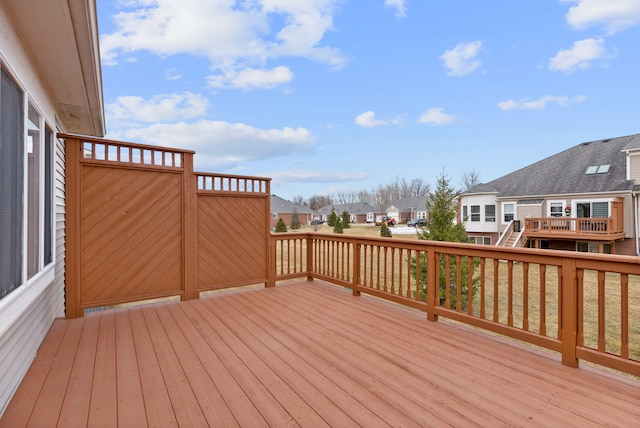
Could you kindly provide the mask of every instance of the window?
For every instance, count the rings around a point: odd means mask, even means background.
[[[474,222],[479,222],[480,220],[480,206],[478,205],[471,205],[471,221]]]
[[[554,201],[549,203],[549,216],[552,217],[561,217],[563,216],[564,206],[564,202],[562,201]]]
[[[463,206],[463,221],[468,221],[468,206],[464,205],[466,206]]]
[[[45,162],[44,167],[44,265],[46,266],[53,261],[53,219],[53,150],[54,146],[53,137],[53,133],[51,129],[46,126],[44,139],[45,149],[44,158]]]
[[[596,202],[580,202],[576,203],[576,216],[579,218],[609,218],[609,201],[598,201]]]
[[[496,220],[496,209],[495,205],[485,205],[485,222],[495,222]]]
[[[26,140],[28,161],[27,166],[27,192],[28,196],[27,203],[27,278],[30,278],[39,271],[40,259],[40,160],[40,116],[30,103],[28,112],[27,131],[27,142]]]
[[[515,216],[515,204],[513,203],[504,203],[503,206],[503,223],[508,223],[514,220]]]
[[[0,298],[4,297],[33,277],[53,262],[54,228],[53,202],[54,178],[54,133],[46,124],[43,116],[34,104],[26,102],[26,94],[6,70],[2,68],[0,81]]]
[[[594,218],[608,218],[609,216],[609,210],[608,206],[609,206],[608,202],[593,202],[591,208],[592,213],[591,217]]]
[[[487,236],[473,236],[469,237],[469,243],[474,243],[480,245],[491,245],[491,237]]]
[[[0,79],[0,299],[17,288],[22,282],[22,256],[23,204],[24,138],[24,94],[13,79],[2,69]]]
[[[278,219],[278,213],[272,213],[272,219]]]

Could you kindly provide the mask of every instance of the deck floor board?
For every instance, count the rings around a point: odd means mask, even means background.
[[[366,296],[354,297],[349,290],[319,282],[293,281],[269,289],[251,288],[212,294],[186,302],[171,301],[93,312],[81,319],[55,321],[32,366],[0,421],[0,427],[45,426],[167,426],[202,427],[363,426],[634,426],[640,421],[640,381],[587,365],[574,370],[561,365],[558,355],[444,320],[436,323],[427,321],[424,313]]]

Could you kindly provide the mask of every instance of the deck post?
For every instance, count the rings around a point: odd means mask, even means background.
[[[268,270],[268,276],[267,283],[264,285],[267,287],[275,287],[276,281],[276,248],[276,240],[274,236],[269,232],[269,240],[268,263],[269,263]]]
[[[360,262],[360,253],[362,250],[362,245],[356,241],[353,245],[353,271],[352,288],[352,292],[353,296],[360,296],[361,292],[357,289],[360,283],[360,274],[361,276],[360,267],[361,269]]]
[[[314,256],[314,249],[313,244],[314,240],[312,234],[308,234],[306,244],[306,265],[307,281],[313,281],[314,277],[313,275],[314,271],[314,266],[313,262]]]
[[[561,293],[560,299],[561,321],[561,333],[560,338],[562,343],[561,347],[562,357],[562,364],[574,368],[578,367],[578,360],[576,354],[578,330],[578,316],[580,308],[578,308],[578,297],[577,286],[576,263],[575,259],[563,258],[562,264]]]
[[[66,162],[65,169],[65,196],[66,200],[65,221],[66,252],[65,257],[65,314],[67,319],[82,317],[84,313],[81,309],[80,268],[80,203],[81,176],[80,171],[80,164],[81,142],[76,138],[65,137]]]
[[[197,299],[199,295],[197,288],[196,271],[196,260],[197,258],[196,241],[197,185],[196,177],[193,167],[193,153],[183,153],[184,162],[183,181],[183,232],[184,236],[183,241],[183,293],[180,299],[185,300]]]
[[[435,313],[436,302],[439,302],[439,283],[437,275],[438,269],[438,257],[433,246],[431,245],[427,248],[426,259],[426,272],[427,270],[426,286],[427,319],[430,321],[437,321],[439,317]],[[416,266],[418,266],[420,256],[419,251],[416,255]],[[416,269],[416,276],[421,275],[417,267]]]

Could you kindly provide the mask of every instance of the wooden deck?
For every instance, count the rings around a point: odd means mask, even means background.
[[[640,381],[585,366],[575,370],[562,365],[558,356],[441,320],[436,323],[427,321],[425,314],[366,296],[353,297],[349,291],[317,281],[281,284],[274,288],[255,288],[217,294],[185,302],[172,301],[91,313],[80,319],[55,321],[26,377],[0,422],[0,427],[95,426],[140,427],[144,426],[221,427],[300,426],[304,427],[395,426],[638,426],[640,422]]]

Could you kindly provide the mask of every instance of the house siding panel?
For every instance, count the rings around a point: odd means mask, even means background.
[[[63,315],[63,278],[54,278],[54,266],[64,262],[64,257],[55,254],[54,263],[49,265],[0,301],[0,417],[32,362],[41,343],[53,322],[55,317]],[[30,100],[42,114],[49,124],[57,123],[54,104],[41,82],[37,70],[33,65],[19,36],[5,10],[4,5],[0,5],[0,62],[27,93]],[[64,182],[64,168],[60,169],[58,164],[64,156],[57,144],[54,156],[56,160],[55,171],[55,218],[59,219],[59,209],[64,213],[64,190],[60,193],[58,181]],[[64,215],[61,222],[56,221],[55,230],[56,253],[60,252],[60,244],[64,254],[64,240],[60,243],[59,228],[64,229]]]
[[[635,181],[636,184],[640,184],[640,153],[635,153],[629,156],[629,178]]]

